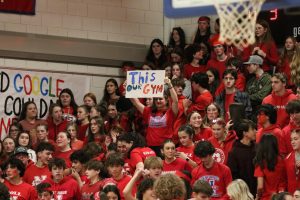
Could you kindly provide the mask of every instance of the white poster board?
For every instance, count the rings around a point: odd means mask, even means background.
[[[28,101],[33,101],[36,103],[38,110],[38,118],[46,118],[48,114],[49,106],[51,102],[56,102],[61,90],[65,88],[70,88],[74,95],[75,99],[78,104],[82,103],[83,96],[90,90],[90,78],[86,76],[74,75],[70,74],[54,73],[45,72],[27,71],[7,69],[0,69],[0,139],[3,139],[7,134],[11,123],[21,112],[22,105]]]
[[[142,98],[159,97],[163,97],[164,89],[164,85],[165,71],[163,70],[141,70],[137,71],[128,71],[127,74],[126,96],[126,98]]]

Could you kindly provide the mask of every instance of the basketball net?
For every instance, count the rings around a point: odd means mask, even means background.
[[[213,0],[215,6],[220,19],[220,36],[219,40],[229,45],[233,45],[239,47],[246,47],[251,44],[255,43],[255,26],[257,17],[265,0],[236,0],[236,2],[232,3],[232,0],[222,0],[226,3],[220,3],[219,0]]]

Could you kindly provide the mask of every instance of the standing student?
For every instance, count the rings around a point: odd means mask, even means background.
[[[55,141],[51,139],[48,138],[49,134],[48,126],[46,125],[41,125],[43,124],[39,125],[38,125],[36,129],[37,129],[37,143],[34,147],[35,150],[36,148],[40,143],[44,142],[48,142],[54,146],[55,145]]]
[[[6,176],[7,176],[4,182],[10,192],[10,198],[13,199],[17,199],[36,200],[37,198],[37,193],[32,185],[29,184],[22,181],[22,178],[24,174],[25,168],[25,166],[20,159],[12,158],[8,160],[4,166]]]
[[[212,199],[220,199],[225,198],[227,197],[226,192],[226,188],[228,185],[232,180],[230,169],[225,165],[214,161],[213,155],[215,151],[215,149],[211,143],[207,141],[199,141],[196,146],[194,151],[196,156],[198,156],[202,162],[199,166],[193,169],[192,174],[192,179],[191,183],[192,185],[198,180],[203,180],[209,182],[213,190]]]
[[[64,88],[60,93],[58,101],[57,99],[57,104],[59,104],[61,106],[63,114],[62,117],[65,120],[69,122],[71,121],[75,122],[76,120],[77,112],[77,108],[78,106],[75,100],[73,92],[68,88]]]
[[[144,164],[144,169],[145,177],[150,178],[155,180],[161,176],[163,168],[163,162],[161,158],[159,157],[152,156],[145,159]]]
[[[14,122],[10,125],[8,133],[8,136],[14,139],[16,139],[16,138],[18,134],[18,133],[22,131],[22,128],[20,124],[16,122]]]
[[[67,170],[66,169],[67,174],[71,175],[77,182],[80,188],[86,183],[88,183],[88,181],[85,171],[86,173],[86,164],[90,159],[90,155],[85,151],[81,149],[82,150],[77,150],[73,152],[70,156],[70,159],[72,163],[72,167]]]
[[[193,188],[193,192],[192,197],[193,195],[193,200],[209,200],[212,198],[209,198],[213,195],[213,191],[214,192],[212,188],[208,182],[204,180],[198,180],[194,183]]]
[[[24,103],[20,114],[19,117],[18,122],[21,126],[23,131],[27,131],[30,133],[32,140],[32,144],[35,145],[37,139],[36,136],[36,126],[40,124],[47,124],[46,120],[38,119],[38,112],[36,104],[33,102],[27,101],[29,102]]]
[[[88,106],[90,108],[97,105],[97,102],[96,95],[93,93],[90,92],[85,94],[83,99],[84,105]]]
[[[289,121],[289,117],[287,113],[285,108],[288,102],[297,98],[295,94],[293,94],[293,91],[289,89],[286,89],[287,83],[287,78],[285,74],[281,73],[275,73],[272,77],[271,81],[272,83],[272,93],[264,98],[262,104],[270,104],[276,107],[277,113],[277,118],[276,123],[279,127],[283,128],[284,126],[288,125]]]
[[[198,111],[193,111],[188,115],[187,119],[187,123],[194,129],[194,134],[193,141],[196,142],[203,140],[208,140],[212,135],[212,131],[210,127],[204,125],[202,116],[200,114]]]
[[[82,106],[78,106],[77,110],[77,114],[78,132],[78,139],[82,140],[83,142],[86,139],[89,125],[89,111],[88,106],[84,105],[80,105]]]
[[[240,123],[236,127],[235,131],[238,138],[233,145],[231,150],[228,155],[227,165],[230,169],[232,174],[233,179],[241,179],[245,181],[249,187],[251,193],[255,197],[257,186],[257,181],[254,175],[254,171],[255,167],[253,161],[255,154],[256,127],[256,124],[249,120],[245,119],[240,121]]]
[[[218,118],[222,118],[221,113],[221,109],[217,104],[213,102],[214,103],[209,104],[205,109],[205,115],[203,120],[203,124],[208,127],[210,126],[213,120]]]
[[[161,155],[160,150],[160,145],[167,139],[171,139],[173,135],[173,124],[175,120],[178,113],[178,100],[177,95],[169,78],[165,78],[165,84],[167,84],[169,89],[172,102],[170,103],[168,98],[165,94],[162,98],[154,98],[154,102],[152,107],[147,107],[142,104],[138,99],[131,99],[132,103],[143,116],[144,121],[148,124],[146,131],[146,139],[147,145],[155,151],[156,155]]]
[[[77,150],[82,149],[83,145],[84,144],[82,140],[80,140],[76,137],[78,137],[78,127],[76,123],[75,122],[72,122],[68,123],[66,127],[66,131],[71,135],[71,146],[73,150]]]
[[[180,48],[183,51],[186,45],[185,37],[185,33],[183,29],[180,27],[174,27],[171,32],[169,40],[168,49],[169,52],[176,48]]]
[[[47,178],[43,183],[49,183],[54,194],[54,199],[69,200],[80,200],[80,189],[78,184],[73,178],[64,176],[64,171],[66,168],[66,164],[64,160],[60,158],[54,158],[49,162],[48,167],[52,174],[51,178]]]
[[[199,44],[203,42],[208,42],[210,38],[211,34],[210,22],[210,18],[206,16],[202,16],[198,18],[198,25],[196,33],[192,40],[192,44],[193,43]]]
[[[254,158],[255,168],[254,176],[257,177],[257,198],[264,200],[269,200],[273,193],[277,193],[284,190],[285,185],[284,174],[284,163],[283,159],[279,155],[278,145],[276,137],[271,134],[266,134],[262,136],[262,137],[258,145],[255,160]]]
[[[263,61],[263,60],[260,56],[256,55],[252,55],[247,62],[243,63],[247,66],[248,73],[254,75],[247,81],[246,86],[246,91],[249,95],[250,99],[253,110],[254,112],[260,104],[261,106],[261,104],[263,100],[271,91],[272,87],[271,80],[271,76],[262,69]]]
[[[221,79],[226,68],[226,64],[228,57],[226,54],[225,50],[225,46],[222,42],[218,41],[214,41],[212,45],[213,47],[214,52],[216,55],[216,57],[209,60],[207,64],[207,68],[214,68],[218,70],[220,78]]]
[[[70,155],[73,153],[73,149],[72,151],[70,144],[71,144],[71,137],[69,133],[65,132],[61,132],[59,133],[58,133],[56,141],[56,147],[57,147],[55,152],[54,157],[64,159],[68,168],[71,167]]]
[[[231,200],[254,200],[254,198],[252,194],[251,194],[247,185],[242,179],[238,179],[233,181],[227,186],[227,193]]]
[[[28,155],[30,160],[35,163],[36,161],[36,153],[32,148],[32,140],[31,136],[29,132],[27,132],[23,131],[19,133],[17,137],[16,143],[16,147],[25,147],[27,150]]]
[[[190,79],[194,73],[200,73],[200,72],[204,73],[207,69],[206,65],[203,65],[202,62],[204,54],[204,52],[200,45],[198,44],[194,44],[189,46],[185,49],[186,55],[187,64],[184,65],[184,77],[189,80],[191,80]]]
[[[163,42],[160,39],[156,38],[151,41],[150,47],[146,56],[145,60],[154,64],[155,68],[153,69],[158,69],[162,70],[163,68],[162,69],[163,64],[167,62],[167,57],[164,46]]]
[[[52,156],[54,152],[54,147],[52,144],[45,142],[40,142],[36,149],[37,158],[37,162],[36,163],[29,166],[26,170],[23,177],[23,181],[32,185],[32,186],[36,186],[42,182],[47,178],[51,178],[51,173],[48,168],[49,161],[52,159]]]
[[[53,103],[53,104],[50,105],[49,112],[47,120],[48,125],[49,139],[53,140],[55,141],[57,136],[59,132],[65,131],[68,121],[67,120],[63,118],[63,114],[62,107],[58,104]]]
[[[38,193],[38,200],[49,200],[53,199],[53,192],[50,190],[51,186],[49,183],[40,183],[40,184],[36,186],[36,189]]]

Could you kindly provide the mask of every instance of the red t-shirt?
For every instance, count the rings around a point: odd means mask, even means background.
[[[156,156],[155,152],[150,148],[148,147],[136,147],[138,148],[134,148],[130,153],[130,165],[133,170],[135,170],[136,166],[139,162],[144,162],[146,158],[153,156]]]
[[[50,140],[54,140],[55,141],[57,136],[59,132],[63,132],[66,131],[66,128],[68,121],[64,120],[60,123],[58,124],[54,124],[53,120],[50,118],[47,120],[48,124],[48,133],[49,131],[48,137]]]
[[[70,168],[72,165],[70,158],[70,155],[74,152],[71,148],[71,150],[65,152],[57,151],[55,153],[53,157],[64,159],[66,163],[67,168]]]
[[[233,145],[236,140],[236,135],[234,131],[229,131],[227,135],[225,140],[221,143],[213,136],[210,138],[209,139],[209,140],[215,148],[215,152],[213,155],[213,157],[215,161],[220,163],[227,164],[228,156],[228,154],[231,150]]]
[[[212,129],[208,127],[204,127],[206,128],[201,128],[200,132],[196,133],[193,139],[194,142],[205,140],[208,140],[212,135]]]
[[[184,67],[184,76],[185,78],[190,80],[190,79],[194,73],[198,73],[200,72],[205,73],[207,71],[207,67],[204,65],[200,65],[199,67],[195,67],[193,66],[189,63],[190,64],[185,64]]]
[[[210,68],[214,68],[218,70],[219,74],[220,81],[221,79],[222,81],[222,77],[224,72],[226,68],[226,65],[227,59],[223,60],[225,61],[220,61],[215,58],[215,59],[213,58],[209,60],[207,64],[208,69]]]
[[[261,128],[257,131],[256,138],[256,143],[259,143],[261,139],[262,136],[267,133],[273,134],[277,139],[279,151],[280,155],[287,155],[288,152],[287,151],[284,141],[283,137],[283,133],[279,126],[275,124],[269,127],[265,128]],[[290,142],[290,137],[289,140]]]
[[[124,160],[123,172],[121,172],[125,175],[131,175],[135,172],[134,171],[131,166],[130,163],[131,162],[129,158],[128,160],[127,156]]]
[[[117,182],[117,186],[119,190],[121,198],[121,200],[122,200],[126,199],[124,197],[123,191],[126,186],[131,179],[131,177],[127,175],[125,175],[119,180],[115,180],[115,179],[113,180]],[[135,194],[136,192],[136,187],[134,187],[132,191],[132,194]]]
[[[27,183],[23,182],[21,184],[15,185],[10,183],[9,181],[5,180],[4,179],[4,183],[7,187],[9,191],[10,195],[10,199],[23,200],[37,200],[37,193],[34,187],[31,185]]]
[[[229,107],[233,102],[234,104],[234,99],[235,93],[231,93],[233,94],[225,94],[225,107],[224,105],[225,111],[225,121],[227,122],[229,119]]]
[[[236,82],[235,81],[235,86],[238,90],[243,91],[245,90],[246,83],[246,79],[244,75],[242,73],[238,72],[238,76]],[[222,81],[217,89],[215,93],[215,96],[221,95],[220,94],[225,88],[224,82]]]
[[[167,163],[164,159],[163,164],[163,168],[162,173],[175,173],[177,171],[187,170],[191,172],[192,170],[191,166],[189,165],[187,161],[180,158],[176,158],[175,160],[170,163]]]
[[[173,136],[173,140],[175,144],[178,144],[179,140],[178,135],[178,130],[180,127],[181,126],[185,124],[186,123],[186,119],[187,117],[184,112],[184,110],[183,101],[187,98],[182,95],[180,96],[178,96],[178,113],[175,121],[173,126],[174,132]]]
[[[86,138],[88,129],[90,124],[89,123],[87,124],[81,125],[80,123],[78,126],[78,133],[77,131],[78,137],[76,137],[80,140],[84,141]]]
[[[79,186],[77,182],[73,178],[69,177],[64,177],[59,183],[55,183],[52,179],[47,179],[43,182],[49,183],[51,186],[51,191],[53,191],[54,195],[54,199],[65,200],[80,200],[81,195]]]
[[[232,177],[230,169],[225,165],[220,163],[214,162],[214,163],[212,167],[213,168],[207,169],[202,165],[200,165],[192,170],[192,180],[191,185],[192,185],[198,180],[203,180],[208,182],[211,186],[213,190],[212,200],[213,199],[220,199],[222,198],[227,199],[226,190],[228,184],[232,182]]]
[[[295,159],[295,153],[294,151],[288,155],[285,159],[284,161],[285,165],[285,172],[287,183],[287,189],[292,195],[295,191],[295,190],[300,188],[300,173],[296,174]],[[300,168],[296,169],[299,170],[300,170]]]
[[[188,112],[194,111],[198,111],[201,115],[202,116],[206,115],[205,114],[205,108],[210,104],[213,102],[213,98],[210,92],[208,91],[206,91],[201,94],[199,94],[194,103],[189,107]]]
[[[23,181],[27,183],[33,185],[31,186],[35,186],[39,184],[48,178],[52,177],[51,176],[51,173],[46,165],[45,166],[41,168],[36,166],[36,165],[33,164],[26,168],[23,178]]]
[[[201,161],[196,155],[195,157],[194,151],[195,145],[193,145],[188,147],[182,146],[181,146],[175,149],[179,152],[182,152],[186,154],[188,158],[189,158],[198,164],[202,163],[201,162]]]
[[[159,146],[167,139],[171,139],[173,135],[173,124],[175,120],[175,117],[171,108],[170,108],[165,112],[161,112],[159,111],[155,113],[152,113],[150,107],[144,107],[143,114],[143,118],[146,123],[148,126],[146,132],[146,137],[147,145],[150,146]]]
[[[266,164],[265,165],[263,170],[260,166],[256,166],[255,169],[254,176],[257,177],[263,177],[264,179],[263,184],[264,182],[264,188],[261,200],[269,200],[271,197],[273,193],[277,193],[284,190],[285,183],[284,180],[284,161],[279,157],[278,156],[278,161],[275,167],[275,170],[273,171],[268,170]]]
[[[91,185],[92,184],[84,184],[81,189],[81,200],[90,200],[91,195],[92,196],[94,196],[95,193],[99,191],[102,186],[102,181],[99,181],[95,183]]]

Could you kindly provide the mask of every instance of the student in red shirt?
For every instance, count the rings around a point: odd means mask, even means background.
[[[163,162],[161,158],[160,157],[156,157],[152,156],[145,159],[144,164],[144,176],[148,178],[154,179],[154,180],[160,177],[162,173],[163,167]]]
[[[196,110],[197,111],[202,115],[204,116],[204,112],[206,107],[211,103],[213,102],[213,98],[211,94],[208,89],[209,87],[208,81],[208,77],[206,73],[196,73],[195,75],[194,73],[191,79],[192,84],[192,88],[193,92],[199,93],[199,94],[194,101],[190,106],[188,110],[188,112]]]
[[[225,72],[226,66],[227,65],[225,65],[228,58],[225,51],[225,45],[221,42],[217,40],[218,41],[214,41],[212,45],[214,50],[215,55],[216,53],[216,58],[212,58],[208,61],[207,66],[209,68],[214,68],[218,70],[220,76],[220,80],[223,75],[224,70]]]
[[[84,105],[82,105],[77,108],[77,114],[78,132],[78,139],[84,141],[87,136],[88,132],[89,124],[89,111],[88,106]]]
[[[49,143],[45,142],[40,142],[36,149],[37,158],[37,162],[36,163],[29,166],[26,170],[23,177],[23,181],[28,183],[32,185],[32,186],[36,186],[42,182],[47,178],[50,178],[51,174],[51,173],[48,168],[48,164],[51,159],[52,159],[52,155],[55,150],[53,145]]]
[[[124,142],[127,150],[125,155],[129,162],[130,167],[131,171],[131,174],[134,174],[134,171],[138,169],[144,169],[144,162],[147,157],[156,156],[155,152],[150,148],[146,146],[146,144],[144,138],[137,133],[131,132],[132,133],[127,133],[123,134],[118,137],[118,141]]]
[[[72,150],[70,145],[71,141],[71,137],[69,133],[65,132],[61,132],[57,135],[56,144],[56,151],[53,157],[60,158],[64,159],[68,168],[71,167],[70,155],[73,153],[73,150]]]
[[[73,150],[78,150],[83,148],[84,143],[83,141],[78,139],[77,136],[78,138],[78,127],[76,123],[75,122],[71,122],[69,123],[68,123],[66,127],[66,131],[71,135],[71,146]]]
[[[199,157],[202,162],[202,164],[192,170],[192,178],[191,185],[193,185],[196,181],[200,180],[207,181],[213,189],[212,200],[224,199],[228,199],[227,195],[226,194],[226,188],[228,185],[232,180],[232,178],[230,170],[226,165],[214,161],[213,154],[215,153],[215,149],[211,143],[207,141],[199,141],[196,146],[194,151],[195,155]]]
[[[105,164],[109,174],[117,186],[121,196],[121,200],[125,200],[124,199],[123,191],[128,182],[130,181],[131,177],[122,173],[122,169],[124,164],[124,160],[121,154],[119,153],[111,153],[107,158]],[[133,191],[133,195],[135,194],[136,190],[136,188],[134,188]]]
[[[97,101],[96,96],[94,93],[88,92],[90,93],[86,93],[83,98],[84,105],[88,106],[88,107],[90,111],[90,108],[97,105]]]
[[[4,183],[7,187],[10,193],[10,198],[13,199],[17,199],[36,200],[37,198],[37,193],[34,187],[31,185],[27,183],[23,182],[22,178],[24,174],[25,170],[25,166],[22,162],[21,160],[14,158],[10,158],[5,164],[3,169],[5,169],[6,178],[4,181]]]
[[[217,104],[213,102],[214,103],[209,104],[205,109],[205,115],[203,121],[204,126],[209,127],[210,127],[211,124],[213,120],[218,118],[222,118],[221,113],[221,109]]]
[[[213,193],[213,189],[212,188],[208,182],[203,180],[197,180],[194,184],[192,189],[193,191],[192,196],[193,196],[192,200],[210,200]]]
[[[188,64],[185,64],[184,67],[184,77],[187,79],[191,79],[191,78],[194,73],[198,73],[200,72],[204,73],[207,69],[208,68],[204,65],[202,65],[200,64],[203,59],[204,52],[200,45],[196,44],[191,44],[193,45],[188,46],[185,51],[187,52],[187,56],[186,57]]]
[[[173,135],[173,125],[175,120],[178,113],[178,100],[177,95],[171,83],[170,79],[165,78],[164,82],[168,85],[168,88],[170,92],[171,100],[171,104],[168,100],[168,95],[161,98],[155,98],[152,108],[144,106],[138,99],[131,99],[132,103],[143,116],[144,121],[148,124],[146,131],[146,139],[147,145],[155,151],[156,155],[161,156],[160,150],[160,146],[163,142],[163,141],[167,139],[171,139]]]
[[[84,184],[81,189],[81,200],[90,200],[92,196],[101,189],[103,184],[102,180],[104,177],[104,166],[101,161],[92,160],[87,163],[85,173],[89,182]]]
[[[287,151],[283,140],[283,135],[282,131],[278,125],[276,125],[277,112],[274,106],[270,104],[264,104],[262,105],[261,105],[258,111],[257,122],[258,120],[258,125],[262,127],[263,128],[259,128],[257,134],[256,139],[256,143],[259,143],[263,135],[269,133],[274,135],[277,139],[278,147],[280,155],[284,155],[283,156],[287,155]]]
[[[65,131],[68,121],[64,119],[63,120],[63,116],[62,107],[58,104],[54,104],[56,103],[52,104],[51,105],[49,109],[49,114],[47,120],[48,125],[48,129],[49,135],[48,133],[48,138],[55,141],[57,136],[59,132]]]
[[[286,112],[289,114],[290,118],[290,122],[283,130],[283,137],[284,141],[287,151],[287,153],[289,153],[293,151],[290,140],[291,136],[291,132],[293,129],[297,129],[300,128],[300,100],[293,100],[289,102],[286,107]]]
[[[192,168],[191,167],[188,163],[189,158],[185,160],[179,157],[176,157],[176,152],[175,145],[172,140],[169,139],[163,142],[161,149],[163,157],[164,155],[163,166],[163,174],[166,173],[171,173],[175,174],[177,170],[178,171],[186,170],[191,171]]]
[[[36,149],[39,144],[39,143],[46,142],[50,143],[51,144],[55,147],[55,141],[51,139],[48,138],[49,133],[48,126],[46,125],[41,124],[39,125],[38,125],[36,129],[37,129],[37,141],[36,146],[34,146],[35,151]]]
[[[94,142],[98,144],[105,152],[107,148],[105,144],[105,139],[104,122],[102,118],[100,117],[92,117],[90,120],[90,125],[89,123],[90,128],[89,129],[88,134],[84,142],[86,144],[90,142]]]
[[[276,107],[277,113],[277,118],[276,123],[279,127],[283,128],[284,126],[288,125],[289,121],[289,117],[287,113],[286,112],[285,108],[288,102],[297,98],[295,94],[293,94],[293,91],[285,88],[287,84],[287,78],[285,74],[281,73],[277,73],[273,75],[271,80],[272,84],[272,93],[264,98],[262,102],[262,104],[270,104]]]
[[[228,154],[231,150],[233,145],[237,138],[235,132],[226,130],[226,124],[224,120],[220,118],[218,118],[212,121],[211,127],[213,132],[213,136],[207,140],[211,142],[215,149],[215,153],[214,153],[213,157],[215,161],[223,164],[227,164]]]
[[[60,92],[58,101],[56,102],[61,106],[63,113],[63,119],[69,122],[71,121],[75,122],[76,121],[77,111],[77,107],[78,107],[74,97],[73,93],[69,88],[65,88]]]
[[[38,195],[38,200],[52,200],[53,198],[53,192],[51,190],[51,185],[48,183],[41,183],[37,185],[36,188]]]
[[[212,131],[210,127],[207,127],[204,125],[202,117],[198,111],[193,111],[188,115],[187,120],[188,124],[194,129],[194,133],[195,133],[193,137],[193,141],[196,142],[203,140],[208,140],[212,135]]]
[[[193,128],[189,125],[184,125],[179,128],[178,132],[180,144],[180,146],[176,148],[177,153],[176,153],[178,157],[180,157],[185,160],[187,160],[189,164],[193,167],[196,167],[199,161],[194,155],[194,150],[195,144],[194,146],[193,138],[195,133]]]
[[[54,199],[67,200],[80,200],[81,198],[80,189],[78,184],[73,178],[64,176],[64,171],[66,168],[66,164],[64,159],[59,158],[55,158],[50,161],[48,165],[49,169],[50,170],[52,175],[51,178],[47,178],[43,183],[49,183],[51,186],[51,191],[53,191],[54,195]]]
[[[299,190],[300,186],[300,172],[299,174],[300,168],[299,162],[300,148],[300,129],[296,129],[292,131],[291,136],[291,144],[293,151],[286,157],[285,162],[285,172],[287,183],[287,190],[292,194],[298,190]]]
[[[70,156],[70,160],[72,164],[72,168],[67,169],[66,172],[68,174],[72,176],[77,182],[80,187],[81,188],[84,184],[88,183],[88,180],[86,174],[86,165],[89,160],[90,160],[90,156],[85,150],[81,149],[82,150],[77,150],[73,152]]]
[[[271,134],[266,134],[262,136],[262,137],[258,145],[255,159],[254,160],[255,166],[256,164],[254,175],[258,179],[257,186],[257,197],[262,200],[269,200],[273,194],[279,192],[284,191],[285,187],[284,172],[284,163],[283,159],[279,156],[278,145],[277,140],[275,136]]]

